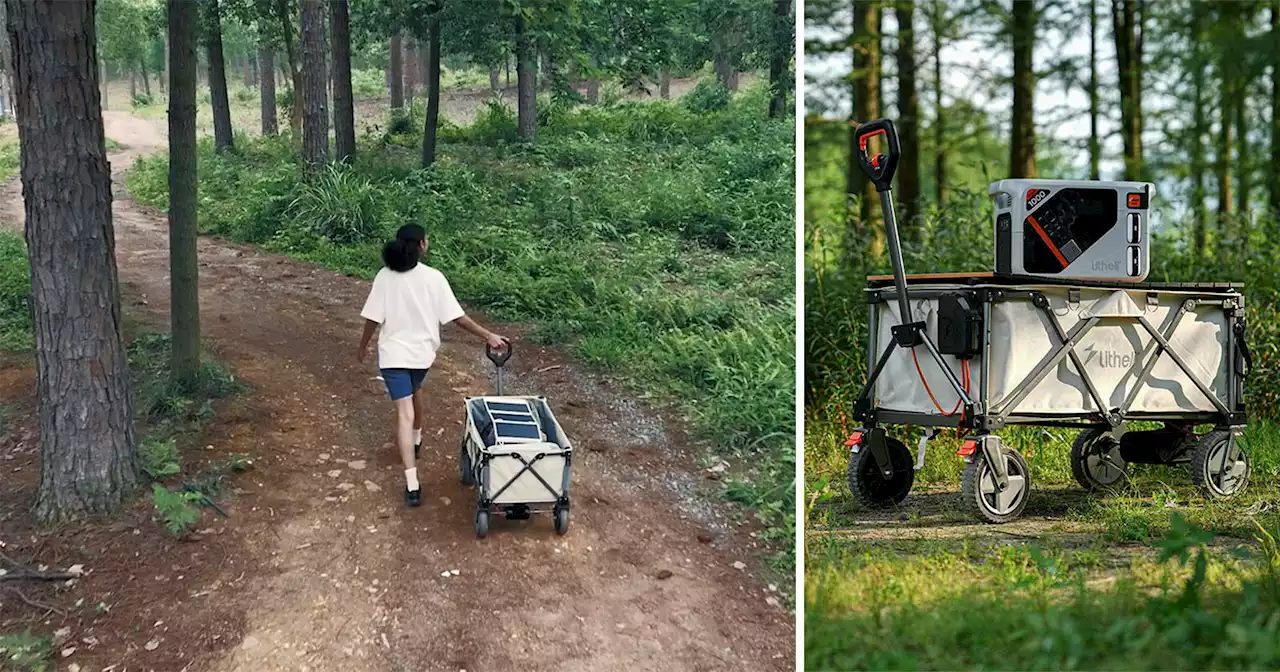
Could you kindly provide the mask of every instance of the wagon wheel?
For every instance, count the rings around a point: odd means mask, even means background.
[[[893,476],[886,479],[879,468],[870,448],[864,444],[857,453],[851,455],[847,470],[847,479],[850,490],[864,506],[871,508],[883,507],[899,504],[906,498],[914,482],[914,471],[911,455],[905,444],[891,437],[885,437],[886,447],[893,470]]]
[[[1006,523],[1019,517],[1026,505],[1030,489],[1029,469],[1024,457],[1006,445],[1002,450],[1008,477],[1008,487],[999,492],[996,484],[995,475],[987,461],[985,454],[980,450],[974,455],[962,474],[962,495],[966,501],[974,504],[980,516],[990,523]]]
[[[1109,431],[1096,428],[1083,430],[1076,438],[1071,449],[1070,460],[1072,473],[1076,481],[1087,491],[1111,490],[1127,478],[1127,464],[1121,454],[1119,440]]]
[[[1251,463],[1248,456],[1229,431],[1215,430],[1198,439],[1192,450],[1191,465],[1193,483],[1200,488],[1211,498],[1223,499],[1232,497],[1244,491],[1247,486],[1251,470]]]
[[[461,444],[459,460],[460,478],[461,484],[466,487],[471,487],[475,485],[475,477],[472,463],[465,439]]]
[[[557,505],[554,510],[554,526],[557,534],[562,535],[567,532],[569,524],[569,509],[565,507]]]
[[[489,530],[490,514],[487,509],[478,509],[476,512],[474,527],[476,533],[479,538],[485,538]]]

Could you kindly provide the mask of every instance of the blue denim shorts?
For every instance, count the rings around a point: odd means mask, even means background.
[[[419,389],[427,374],[428,369],[415,369],[394,368],[390,369],[379,369],[391,399],[396,401],[410,396]]]

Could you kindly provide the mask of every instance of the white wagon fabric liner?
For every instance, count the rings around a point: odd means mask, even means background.
[[[467,446],[475,473],[479,496],[494,505],[520,504],[531,505],[556,503],[566,496],[569,489],[571,445],[544,398],[531,396],[489,396],[467,398]],[[528,408],[527,415],[516,408]]]
[[[939,295],[951,292],[963,294],[983,289],[1042,294],[1062,333],[1070,335],[1093,317],[1103,318],[1082,332],[1074,349],[1108,408],[1121,408],[1136,386],[1139,391],[1127,411],[1139,414],[1213,413],[1221,410],[1184,372],[1167,352],[1162,352],[1145,380],[1141,375],[1157,344],[1137,319],[1106,319],[1143,317],[1162,335],[1200,381],[1224,404],[1230,399],[1232,327],[1222,301],[1226,298],[1242,306],[1242,296],[1233,290],[1197,291],[1137,285],[1127,288],[1050,284],[992,284],[921,282],[910,282],[912,318],[927,323],[927,334],[936,341],[939,336]],[[1066,355],[1013,408],[1007,408],[1023,382],[1059,350],[1062,340],[1045,311],[1033,304],[1031,296],[1015,296],[991,302],[988,321],[983,326],[989,362],[980,354],[968,360],[971,397],[980,401],[981,371],[987,366],[986,412],[1006,415],[1076,417],[1098,412],[1086,382]],[[875,407],[885,411],[939,415],[950,414],[959,398],[934,358],[922,349],[896,348],[875,384]],[[902,323],[889,287],[868,290],[884,292],[883,299],[872,304],[875,329],[869,350],[872,366],[893,339],[891,328]],[[942,357],[958,380],[962,379],[964,362],[954,356]]]

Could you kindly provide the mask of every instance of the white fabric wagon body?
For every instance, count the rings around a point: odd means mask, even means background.
[[[477,500],[483,507],[496,506],[527,505],[535,509],[566,502],[568,497],[572,448],[567,436],[553,415],[545,399],[539,396],[488,396],[466,398],[467,413],[464,445],[477,489]]]
[[[929,340],[941,344],[942,360],[978,405],[978,413],[1012,423],[1083,417],[1118,411],[1130,418],[1218,418],[1242,409],[1243,347],[1243,300],[1237,285],[1107,284],[973,276],[937,279],[918,275],[907,282],[912,319],[926,323]],[[874,412],[888,422],[957,425],[959,393],[925,346],[893,349],[874,385]],[[868,290],[870,315],[869,370],[873,369],[893,340],[893,328],[902,323],[892,285],[873,279]],[[960,354],[944,344],[959,339],[973,343],[971,352]],[[974,335],[957,335],[967,317]],[[1164,348],[1152,331],[1158,332],[1169,347]]]

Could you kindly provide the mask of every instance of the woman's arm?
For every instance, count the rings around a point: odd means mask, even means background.
[[[506,338],[489,331],[479,325],[468,316],[463,315],[452,322],[470,333],[486,341],[489,346],[494,349],[502,349],[507,341]]]
[[[358,349],[357,358],[359,362],[363,363],[367,354],[369,344],[373,336],[379,325],[379,323],[366,319],[362,336]]]

